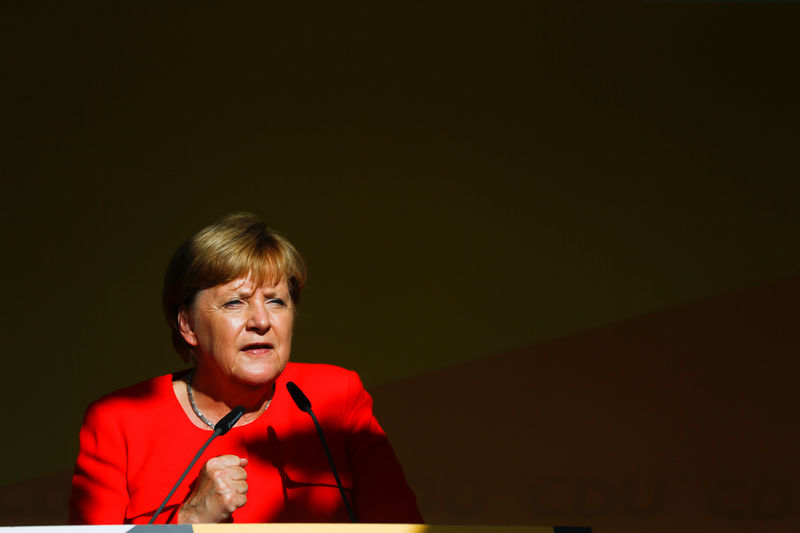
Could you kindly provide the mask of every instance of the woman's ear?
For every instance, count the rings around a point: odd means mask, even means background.
[[[197,337],[194,331],[188,309],[184,306],[180,308],[178,315],[178,324],[181,335],[189,346],[197,346],[198,342]]]

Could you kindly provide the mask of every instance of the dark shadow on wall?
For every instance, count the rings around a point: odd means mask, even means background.
[[[580,334],[382,386],[374,391],[376,410],[395,446],[427,520],[433,523],[560,524],[593,526],[595,531],[799,531],[800,434],[795,421],[800,392],[796,385],[800,366],[800,278],[617,323]]]
[[[5,486],[0,489],[0,526],[58,525],[67,523],[67,509],[72,473],[71,469]]]

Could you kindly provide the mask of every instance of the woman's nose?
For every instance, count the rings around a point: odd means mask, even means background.
[[[270,326],[269,315],[265,303],[254,302],[252,306],[251,305],[248,323],[248,329],[261,332],[266,332]]]

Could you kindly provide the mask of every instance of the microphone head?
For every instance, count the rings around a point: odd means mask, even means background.
[[[293,400],[301,411],[308,413],[312,412],[311,411],[311,403],[304,393],[300,390],[298,386],[293,382],[289,381],[286,386]]]
[[[242,416],[244,412],[244,408],[241,406],[237,406],[221,419],[217,423],[214,427],[214,432],[218,432],[219,435],[223,435],[229,431]]]

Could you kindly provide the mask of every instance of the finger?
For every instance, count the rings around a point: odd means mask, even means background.
[[[229,507],[230,511],[231,512],[240,507],[246,504],[247,500],[247,495],[239,493],[234,493],[229,501],[232,507],[233,508]]]
[[[228,454],[230,455],[225,455],[217,456],[208,460],[206,464],[207,468],[221,468],[239,466],[240,464],[240,458],[237,456]]]
[[[240,494],[236,501],[237,508],[244,506],[247,502],[247,496],[243,494]]]
[[[240,466],[241,458],[235,455],[231,454],[223,455],[217,457],[220,461],[220,465],[227,467],[236,467]]]
[[[247,479],[247,474],[246,470],[240,467],[233,467],[227,469],[227,477],[232,480],[243,480]]]
[[[240,458],[240,462],[239,466],[243,467],[248,465],[248,459],[243,457],[244,458]]]
[[[234,492],[230,492],[222,497],[221,502],[223,507],[227,513],[231,513],[238,508],[243,506],[247,501],[247,497],[243,494],[238,493]]]
[[[246,495],[248,491],[248,484],[243,481],[232,481],[230,485],[231,487],[236,493]]]

